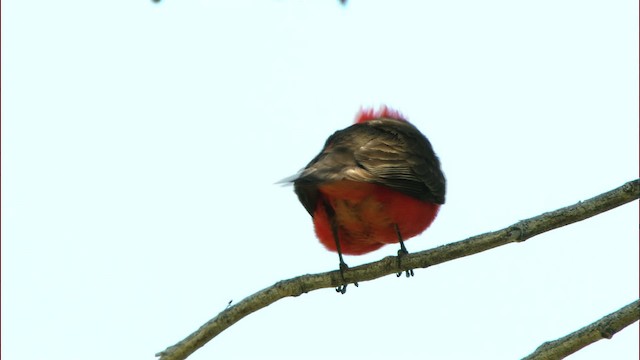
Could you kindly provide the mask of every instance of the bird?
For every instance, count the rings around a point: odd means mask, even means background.
[[[384,105],[377,108],[361,108],[356,115],[354,124],[331,135],[326,141],[321,151],[298,174],[291,178],[295,193],[305,209],[312,217],[315,233],[322,245],[330,251],[337,252],[339,257],[339,267],[342,284],[335,288],[337,292],[344,294],[348,285],[344,279],[344,273],[349,269],[342,255],[360,255],[374,251],[387,244],[399,243],[398,260],[399,268],[402,256],[408,254],[404,241],[422,233],[432,224],[445,200],[446,180],[441,168],[440,161],[428,139],[398,111]],[[407,277],[413,276],[413,269],[406,271]]]

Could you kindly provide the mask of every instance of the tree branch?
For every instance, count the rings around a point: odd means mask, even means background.
[[[533,353],[522,360],[550,360],[561,359],[573,353],[590,344],[603,339],[611,339],[613,335],[640,319],[640,300],[637,300],[616,311],[570,334],[556,340],[547,342],[538,347]]]
[[[462,241],[452,243],[435,248],[402,256],[401,267],[395,256],[386,257],[378,261],[351,268],[344,273],[344,278],[348,283],[369,281],[383,276],[417,268],[423,268],[471,255],[513,242],[521,242],[539,234],[586,219],[637,199],[640,195],[640,179],[636,179],[608,192],[602,194],[585,201],[521,221],[504,229],[475,236]],[[242,318],[285,297],[299,295],[322,288],[334,288],[343,283],[338,270],[324,273],[303,275],[287,280],[283,280],[248,297],[221,312],[190,335],[178,343],[156,354],[162,360],[182,360]]]

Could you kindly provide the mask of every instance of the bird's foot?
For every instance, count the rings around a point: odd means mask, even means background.
[[[343,262],[341,262],[339,266],[340,274],[343,282],[344,283],[335,288],[336,292],[343,294],[345,295],[348,284],[345,279],[344,276],[344,272],[348,270],[349,268],[347,264]],[[354,282],[353,284],[357,287],[358,287],[358,283]]]
[[[398,261],[398,267],[401,268],[402,257],[408,255],[408,250],[407,252],[406,248],[401,248],[403,249],[398,250],[397,263]],[[405,271],[406,275],[406,277],[410,277],[415,275],[413,269],[410,269]],[[399,272],[395,274],[399,277],[402,275],[402,272]]]

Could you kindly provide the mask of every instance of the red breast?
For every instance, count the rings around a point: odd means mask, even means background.
[[[404,239],[408,239],[421,233],[432,224],[441,205],[418,200],[412,197],[393,190],[387,187],[375,184],[349,181],[340,181],[318,186],[321,195],[333,208],[338,226],[338,232],[342,253],[350,255],[359,255],[376,250],[386,244],[398,243],[398,237],[395,230],[396,223]],[[316,234],[320,241],[327,249],[336,252],[336,246],[324,203],[319,201],[313,219]]]

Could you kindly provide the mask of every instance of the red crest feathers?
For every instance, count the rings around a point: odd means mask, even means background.
[[[408,120],[398,111],[388,107],[386,105],[382,105],[379,109],[369,108],[362,108],[357,114],[355,119],[355,123],[363,123],[367,121],[382,118],[388,118],[406,121]]]

